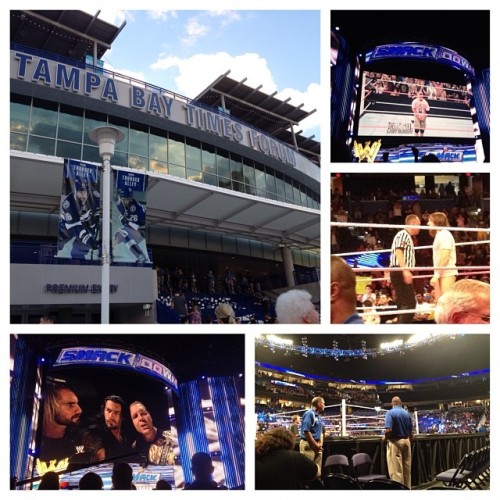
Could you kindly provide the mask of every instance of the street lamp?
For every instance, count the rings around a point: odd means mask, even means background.
[[[89,135],[92,141],[96,142],[99,147],[99,154],[102,159],[102,202],[103,206],[102,227],[102,249],[101,284],[101,324],[109,324],[110,283],[110,263],[111,259],[110,246],[110,227],[111,195],[110,191],[111,183],[111,169],[110,162],[115,150],[115,144],[122,141],[126,134],[114,127],[101,126],[93,129],[89,131]]]

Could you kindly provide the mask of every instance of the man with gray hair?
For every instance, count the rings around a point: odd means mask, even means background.
[[[275,308],[278,323],[283,324],[315,324],[319,323],[319,315],[314,305],[311,300],[312,298],[311,294],[305,290],[293,289],[282,294],[278,297]]]
[[[490,323],[490,284],[481,281],[472,279],[463,279],[454,283],[449,290],[440,297],[435,308],[435,321],[439,324],[467,324]]]

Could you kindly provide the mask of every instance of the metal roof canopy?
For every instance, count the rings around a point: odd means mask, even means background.
[[[102,58],[113,42],[124,27],[126,22],[119,27],[97,18],[101,11],[97,11],[94,16],[82,11],[74,10],[12,10],[10,18],[10,42],[59,55],[83,62],[86,55],[94,55],[94,46],[96,50],[98,59]]]
[[[260,91],[262,84],[255,89],[245,84],[246,78],[240,81],[228,77],[230,71],[228,71],[213,82],[194,99],[211,107],[220,107],[229,111],[231,116],[251,124],[266,133],[292,146],[319,164],[320,144],[311,137],[300,136],[300,132],[292,132],[292,126],[297,126],[302,120],[316,112],[315,110],[309,112],[302,109],[303,104],[296,106],[289,104],[290,98],[284,101],[275,97],[277,90],[271,94]]]
[[[147,226],[153,225],[182,228],[192,230],[212,231],[238,237],[262,241],[279,246],[285,246],[315,250],[320,248],[320,211],[265,199],[193,181],[165,175],[149,173],[147,201]],[[61,187],[63,172],[63,160],[58,158],[28,153],[11,152],[11,191],[10,210],[58,214],[60,209]],[[33,171],[38,172],[35,177]]]

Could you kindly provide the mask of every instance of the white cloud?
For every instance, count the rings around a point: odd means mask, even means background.
[[[246,53],[235,57],[225,52],[219,52],[211,54],[197,54],[187,58],[181,58],[163,54],[150,68],[157,71],[175,70],[177,74],[174,79],[176,87],[176,92],[187,97],[194,98],[219,76],[230,70],[229,77],[237,81],[241,81],[246,78],[245,84],[255,88],[262,85],[261,92],[272,93],[278,89],[266,59],[256,53]],[[319,83],[311,83],[305,91],[290,88],[286,88],[278,92],[276,97],[284,100],[290,98],[289,104],[298,106],[302,104],[305,111],[318,110],[303,121],[295,130],[302,129],[302,135],[316,135],[316,140],[319,140],[320,108],[321,89]],[[169,85],[161,84],[161,75],[156,84],[169,88]]]
[[[234,22],[241,20],[241,15],[237,11],[223,10],[214,10],[206,12],[211,17],[218,17],[222,18],[221,21],[221,27],[224,27]]]
[[[166,21],[170,18],[177,18],[177,11],[173,10],[151,10],[147,11],[147,13],[150,18],[156,21]]]
[[[302,135],[306,136],[314,134],[316,135],[315,139],[318,140],[320,122],[321,96],[322,94],[320,85],[317,83],[310,83],[305,92],[289,88],[284,89],[275,96],[284,100],[290,97],[289,104],[297,106],[303,104],[302,109],[307,112],[311,112],[316,110],[313,114],[303,120],[298,127],[293,128],[297,131],[301,129],[303,130]]]
[[[185,31],[187,36],[181,39],[182,43],[186,45],[194,45],[199,38],[204,36],[210,31],[208,25],[200,24],[196,18],[190,18],[185,26]]]
[[[211,54],[197,54],[184,59],[175,56],[163,55],[150,67],[156,70],[164,70],[177,69],[178,73],[175,79],[178,92],[188,97],[194,97],[219,76],[230,70],[230,77],[238,81],[247,78],[246,83],[251,86],[263,85],[262,91],[271,92],[276,91],[276,85],[266,60],[256,53],[248,53],[237,56],[232,56],[225,51]]]

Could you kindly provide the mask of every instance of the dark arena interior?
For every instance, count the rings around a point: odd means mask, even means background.
[[[244,335],[112,335],[24,335],[11,335],[10,430],[10,468],[11,490],[38,490],[46,473],[58,474],[58,489],[84,489],[79,481],[90,472],[100,476],[104,489],[156,490],[158,481],[168,483],[170,489],[189,489],[197,479],[191,468],[192,456],[198,452],[209,458],[214,469],[210,485],[222,489],[244,489],[244,357]],[[113,467],[123,461],[131,467],[134,488],[118,488],[113,481]],[[155,431],[146,437],[147,426]],[[231,405],[231,412],[224,411],[227,405]],[[144,411],[133,413],[143,405]]]
[[[331,162],[390,162],[394,163],[490,161],[490,14],[488,10],[404,10],[378,10],[370,11],[332,10],[331,15]],[[416,122],[413,109],[419,90],[428,107],[422,124]]]
[[[370,473],[388,477],[385,443],[381,439],[384,434],[384,419],[394,396],[401,398],[403,408],[411,414],[414,437],[411,447],[411,489],[427,489],[448,486],[464,489],[489,489],[490,383],[490,339],[488,334],[420,334],[413,335],[361,334],[326,335],[298,335],[262,336],[256,340],[256,382],[255,389],[257,438],[275,427],[290,427],[293,414],[302,417],[315,397],[324,398],[325,408],[321,415],[324,435],[321,479],[303,486],[307,488],[329,488],[328,474],[341,472],[356,479],[359,472],[353,467],[352,456],[359,453],[368,453],[371,461]],[[441,474],[457,466],[464,455],[481,452],[484,459],[477,477],[452,481]],[[327,460],[331,455],[345,455],[348,462],[342,470],[328,467]],[[295,450],[301,438],[296,437]],[[346,489],[338,484],[334,489]]]
[[[465,278],[470,283],[482,282],[489,293],[490,273],[490,173],[428,172],[417,173],[334,173],[331,177],[331,254],[344,260],[356,274],[357,309],[367,323],[394,323],[397,319],[393,312],[407,308],[400,307],[394,283],[390,281],[394,239],[409,216],[418,216],[422,228],[411,236],[415,252],[415,269],[413,273],[413,286],[415,297],[414,324],[436,323],[435,312],[439,298],[431,282],[434,270],[433,245],[435,239],[427,228],[432,214],[438,212],[446,214],[456,250],[457,283]],[[371,287],[371,294],[367,294],[367,287]],[[454,323],[470,321],[453,320]]]

